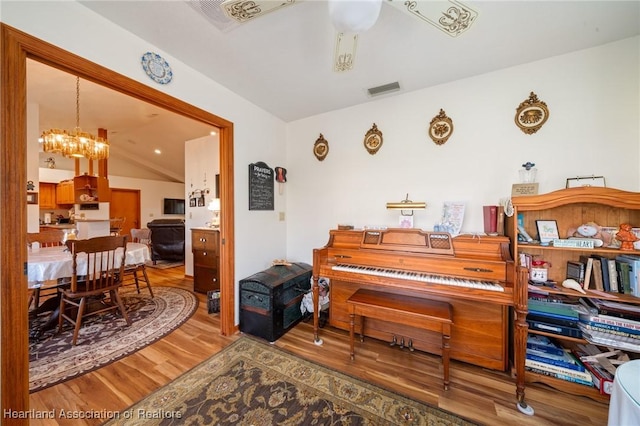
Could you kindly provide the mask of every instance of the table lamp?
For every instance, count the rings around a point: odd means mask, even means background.
[[[213,216],[211,222],[210,227],[215,229],[219,228],[220,224],[220,220],[219,216],[220,212],[220,200],[219,198],[215,198],[213,199],[212,199],[208,206],[208,210],[212,211],[213,212]]]

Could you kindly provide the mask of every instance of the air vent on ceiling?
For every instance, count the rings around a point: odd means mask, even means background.
[[[238,22],[232,20],[227,17],[221,7],[224,0],[192,0],[187,2],[191,7],[199,13],[219,30],[223,32],[226,32],[238,26]]]
[[[369,96],[377,96],[396,91],[400,90],[400,86],[398,82],[392,82],[394,83],[390,83],[383,85],[367,89]]]

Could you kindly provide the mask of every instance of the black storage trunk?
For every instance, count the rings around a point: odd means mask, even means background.
[[[311,288],[310,281],[313,267],[304,263],[293,263],[289,265],[275,266],[246,278],[240,281],[240,330],[273,342],[286,333],[289,329],[297,324],[302,318],[300,306],[302,298]]]

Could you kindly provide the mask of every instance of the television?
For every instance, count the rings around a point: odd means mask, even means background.
[[[185,199],[169,198],[164,198],[163,215],[172,215],[174,214],[179,215],[185,215]]]

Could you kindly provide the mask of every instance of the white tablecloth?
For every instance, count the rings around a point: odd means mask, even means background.
[[[73,272],[73,261],[71,253],[65,250],[67,246],[60,246],[56,247],[41,248],[37,251],[28,253],[28,262],[27,269],[29,288],[37,287],[39,282],[54,280],[71,276]],[[138,265],[150,260],[150,255],[147,245],[139,243],[133,243],[131,242],[127,244],[125,263],[127,265]]]
[[[619,366],[616,371],[610,400],[608,422],[608,426],[636,426],[640,425],[640,359],[627,362]]]

